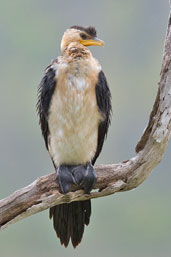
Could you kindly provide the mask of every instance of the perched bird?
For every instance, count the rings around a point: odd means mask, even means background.
[[[44,76],[38,88],[38,101],[37,105],[41,128],[45,143],[47,149],[53,162],[57,175],[57,180],[61,193],[66,194],[70,189],[71,185],[79,185],[88,194],[92,189],[96,182],[96,174],[93,166],[102,149],[103,144],[110,124],[111,112],[111,94],[104,74],[99,63],[92,55],[87,46],[103,46],[104,42],[97,38],[95,27],[89,27],[73,26],[66,30],[62,38],[61,45],[61,56],[53,60],[51,64],[46,68]],[[72,246],[75,247],[81,242],[84,230],[84,226],[89,224],[91,212],[91,203],[89,199],[85,201],[75,202],[67,204],[63,204],[50,208],[50,218],[53,218],[53,225],[57,235],[60,239],[61,244],[67,247],[71,238]]]

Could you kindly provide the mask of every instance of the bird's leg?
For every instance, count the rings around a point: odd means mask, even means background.
[[[81,186],[86,194],[90,193],[90,192],[95,184],[97,180],[96,174],[94,169],[92,165],[90,164],[86,164],[88,165],[82,165],[76,166],[74,167],[72,172],[76,182],[77,182],[77,184]]]
[[[97,180],[95,171],[92,165],[91,164],[88,164],[84,165],[61,165],[58,167],[57,174],[57,178],[60,188],[61,192],[65,194],[65,193],[69,192],[70,187],[73,185],[77,185],[81,186],[84,190],[84,192],[88,194],[92,189]]]
[[[60,165],[57,170],[57,180],[59,184],[60,190],[63,194],[64,194],[68,193],[71,186],[73,185],[77,185],[77,184],[74,177],[72,173],[73,165]]]

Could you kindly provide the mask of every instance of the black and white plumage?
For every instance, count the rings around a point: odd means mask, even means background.
[[[103,45],[102,41],[96,38],[96,30],[92,27],[85,28],[78,26],[73,26],[65,32],[61,42],[61,47],[62,55],[53,61],[47,68],[38,90],[38,102],[37,106],[40,119],[40,124],[46,147],[50,154],[57,173],[57,179],[62,193],[67,193],[72,184],[78,184],[84,189],[85,193],[89,193],[96,182],[96,175],[93,166],[101,151],[110,124],[111,110],[111,96],[107,81],[99,63],[92,55],[87,46],[92,45]],[[53,218],[54,229],[62,244],[67,248],[70,238],[74,247],[80,243],[84,230],[84,224],[88,225],[91,213],[91,205],[90,200],[59,205],[50,209],[50,218]]]

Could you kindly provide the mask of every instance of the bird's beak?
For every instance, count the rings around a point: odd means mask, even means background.
[[[96,37],[92,39],[89,39],[81,40],[80,43],[85,46],[94,46],[92,45],[97,46],[104,46],[104,41],[101,40]]]

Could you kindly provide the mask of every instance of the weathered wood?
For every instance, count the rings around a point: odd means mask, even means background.
[[[170,15],[165,43],[161,73],[161,76],[157,96],[150,116],[148,125],[142,137],[136,147],[136,156],[128,160],[121,163],[108,165],[100,165],[95,167],[96,169],[98,180],[94,188],[99,190],[94,191],[89,195],[85,195],[83,191],[77,188],[72,188],[72,192],[65,195],[60,194],[58,188],[56,181],[56,175],[52,174],[38,178],[38,179],[28,186],[15,192],[8,197],[0,201],[0,229],[4,229],[9,225],[35,213],[42,211],[57,204],[66,203],[105,196],[121,191],[131,190],[141,184],[148,176],[161,160],[167,146],[171,132],[171,17]]]

